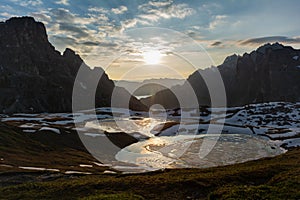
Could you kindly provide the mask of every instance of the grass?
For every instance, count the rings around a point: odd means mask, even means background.
[[[62,171],[72,170],[79,171],[83,169],[78,165],[83,164],[90,164],[98,161],[94,158],[86,151],[78,137],[77,133],[60,135],[51,132],[31,133],[22,133],[22,131],[16,127],[1,123],[0,124],[0,158],[4,158],[0,163],[1,164],[14,166],[13,168],[1,167],[0,165],[0,171],[23,171],[15,167],[22,166],[39,167],[60,169]],[[94,166],[93,168],[84,168],[84,171],[96,173],[101,172],[107,168]]]

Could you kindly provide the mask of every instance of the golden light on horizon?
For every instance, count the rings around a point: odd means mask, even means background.
[[[152,51],[146,51],[142,53],[143,58],[145,63],[151,65],[155,64],[159,64],[161,60],[162,54],[161,55],[160,51],[154,50],[150,50]]]

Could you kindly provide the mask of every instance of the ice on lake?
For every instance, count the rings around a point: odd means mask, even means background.
[[[156,137],[130,145],[117,153],[116,159],[123,162],[135,164],[149,169],[174,168],[202,168],[226,165],[245,162],[250,160],[254,160],[262,158],[275,156],[285,152],[284,150],[268,140],[261,137],[244,134],[225,134],[220,136],[214,135],[205,135],[189,136],[185,135],[170,137]],[[205,157],[201,158],[200,153],[206,149],[201,149],[205,143],[210,141],[213,141],[214,146],[210,152]]]

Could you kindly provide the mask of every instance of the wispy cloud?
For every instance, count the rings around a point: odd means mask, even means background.
[[[171,1],[159,2],[149,1],[148,3],[144,4],[143,4],[138,7],[141,13],[138,17],[142,19],[154,22],[158,21],[160,19],[164,19],[177,18],[182,19],[195,13],[195,10],[184,3],[176,4]]]
[[[11,1],[20,5],[24,7],[33,6],[39,6],[43,4],[43,1],[41,0],[30,0],[26,1],[20,0],[11,0]]]
[[[10,13],[6,12],[2,12],[0,15],[7,18],[12,17],[17,15],[13,15]]]
[[[217,42],[214,42],[210,45],[214,47],[219,46],[223,43],[219,41],[215,41]]]
[[[50,21],[51,23],[51,17],[49,16],[47,11],[42,11],[38,12],[34,12],[30,14],[30,15],[34,17],[38,20],[43,22],[43,23],[47,25]]]
[[[267,43],[277,42],[284,43],[300,43],[300,35],[299,37],[295,37],[277,36],[271,36],[267,37],[264,37],[252,38],[239,42],[240,45],[257,45]]]
[[[211,30],[214,30],[215,29],[219,26],[221,26],[225,24],[226,22],[226,20],[228,16],[224,15],[218,15],[214,16],[212,21],[209,23],[209,27],[207,27]]]
[[[61,5],[65,5],[66,6],[70,5],[69,0],[58,0],[60,1],[56,1],[55,3]]]
[[[124,13],[129,9],[125,6],[121,6],[117,8],[112,8],[111,11],[115,14],[123,14]]]
[[[108,13],[109,11],[109,10],[102,7],[92,7],[88,8],[89,13],[90,12],[101,13]]]

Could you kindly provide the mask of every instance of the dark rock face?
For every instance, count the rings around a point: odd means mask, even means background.
[[[91,69],[84,64],[83,60],[70,49],[66,49],[62,56],[49,42],[44,25],[30,17],[22,17],[20,18],[12,18],[6,21],[0,23],[0,107],[0,113],[33,112],[68,112],[72,111],[72,96],[73,86],[78,70],[82,66],[85,76],[81,83],[81,89],[78,91],[85,95],[85,90],[92,84],[98,84],[93,80],[98,80],[97,75],[102,75],[97,87],[96,96],[90,98],[95,98],[96,106],[110,106],[112,92],[115,87],[113,81],[110,80],[103,70],[99,68]],[[142,110],[147,108],[135,98],[131,98],[131,105],[136,106],[131,108],[137,110]],[[89,109],[82,104],[83,109]],[[123,92],[126,96],[131,94]]]
[[[214,77],[213,76],[216,70],[220,71],[225,87],[228,106],[238,106],[253,103],[280,101],[289,101],[291,102],[300,101],[300,50],[296,50],[291,47],[284,46],[275,42],[274,44],[267,44],[248,54],[246,53],[242,56],[233,55],[226,58],[223,64],[217,67],[208,68],[204,70],[200,70],[190,75],[187,81],[193,88],[197,96],[200,105],[210,105],[210,99],[207,87],[203,79],[199,73]],[[170,90],[166,90],[160,92],[153,96],[143,100],[143,102],[149,106],[157,103],[161,104],[167,108],[179,107],[176,98],[170,96]],[[185,91],[186,83],[185,85],[172,88],[173,91]]]
[[[276,43],[271,45],[269,44],[263,46],[254,51],[249,54],[245,54],[240,58],[238,59],[235,76],[236,82],[233,92],[234,94],[229,100],[230,105],[241,105],[249,103],[267,102],[274,101],[300,101],[300,58],[299,60],[300,51],[296,50],[291,47],[286,47]],[[238,95],[240,99],[236,99]]]

